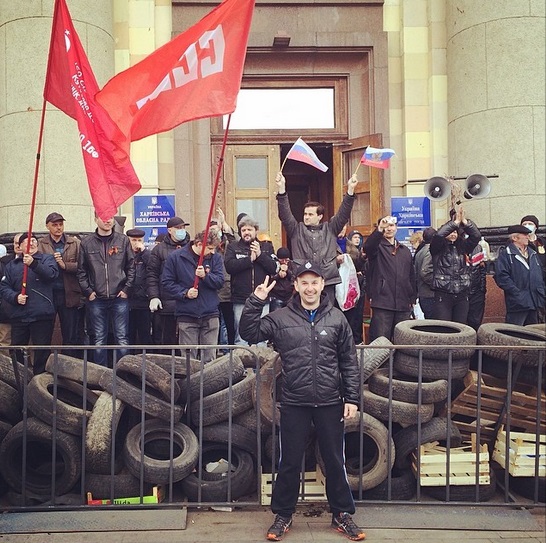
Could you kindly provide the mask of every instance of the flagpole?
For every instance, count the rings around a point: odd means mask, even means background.
[[[27,245],[26,254],[29,254],[31,243],[31,236],[36,202],[38,178],[40,160],[45,118],[46,106],[46,101],[44,98],[42,108],[40,126],[34,173],[33,187],[27,234]],[[23,268],[23,273],[21,294],[25,295],[27,286],[28,267],[26,264]]]
[[[293,144],[289,151],[287,153],[284,160],[283,160],[280,170],[281,174],[282,172],[282,171],[288,158],[288,156],[293,148],[295,144]],[[301,135],[296,141],[296,143],[301,139]]]
[[[231,118],[231,113],[229,113],[227,121],[221,151],[218,163],[213,191],[203,239],[201,251],[198,262],[198,266],[202,265],[204,258],[204,254],[207,243],[206,244],[213,212],[215,205],[216,199],[220,176],[223,165],[225,151]],[[199,277],[195,276],[194,281],[193,288],[198,288]]]
[[[359,170],[360,167],[362,163],[360,161],[354,173],[353,172],[353,176],[356,175]]]

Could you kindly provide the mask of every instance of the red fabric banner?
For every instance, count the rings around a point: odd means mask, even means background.
[[[192,27],[155,51],[140,62],[113,77],[95,97],[125,134],[133,141],[158,133],[169,130],[182,123],[192,120],[232,113],[235,109],[242,76],[248,38],[255,0],[226,0]]]
[[[85,166],[91,196],[97,215],[103,219],[109,219],[117,214],[119,206],[140,189],[141,185],[130,161],[129,154],[130,141],[125,137],[106,112],[94,99],[99,88],[84,50],[72,22],[65,0],[56,0],[53,19],[52,32],[44,93],[43,98],[77,121]]]

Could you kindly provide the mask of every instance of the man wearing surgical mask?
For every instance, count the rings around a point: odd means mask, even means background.
[[[158,345],[178,345],[175,311],[175,300],[162,288],[161,279],[165,262],[170,253],[187,245],[190,240],[190,236],[186,229],[189,224],[179,217],[175,216],[169,219],[167,223],[167,234],[162,242],[158,244],[152,249],[147,268],[147,290],[149,301],[149,308],[152,313],[152,328],[153,344]]]
[[[536,251],[538,259],[542,268],[544,280],[546,284],[546,239],[537,235],[539,225],[539,221],[537,217],[533,215],[527,215],[521,219],[520,224],[528,229],[530,233],[529,236],[529,246]],[[546,322],[545,313],[545,307],[538,308],[538,322],[542,323]]]

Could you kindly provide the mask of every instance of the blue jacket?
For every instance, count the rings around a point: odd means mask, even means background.
[[[53,302],[53,284],[59,273],[59,268],[53,256],[37,252],[33,256],[33,261],[28,270],[26,293],[28,297],[25,305],[18,304],[17,297],[21,293],[24,267],[22,258],[16,258],[8,263],[4,271],[4,275],[0,283],[0,293],[5,309],[11,320],[23,322],[33,322],[39,320],[53,319],[55,315],[55,310]]]
[[[528,260],[527,262],[513,243],[500,251],[495,265],[495,282],[504,291],[506,308],[507,312],[527,311],[544,307],[545,299],[545,289],[541,266],[536,251],[528,247]]]
[[[166,259],[161,278],[162,291],[168,292],[171,297],[175,299],[175,316],[184,316],[198,318],[217,315],[219,302],[218,291],[224,284],[224,278],[222,257],[216,253],[204,258],[203,265],[207,271],[206,276],[198,281],[199,296],[194,299],[187,298],[186,294],[193,286],[197,264],[191,243],[184,247],[170,253]]]

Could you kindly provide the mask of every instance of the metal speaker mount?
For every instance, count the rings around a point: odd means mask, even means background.
[[[424,193],[426,197],[433,201],[441,201],[445,200],[449,198],[451,194],[451,184],[449,180],[444,177],[438,176],[434,176],[427,180],[424,186]]]
[[[483,198],[488,196],[491,190],[491,184],[489,180],[485,175],[479,174],[472,174],[466,179],[465,183],[464,198],[469,199],[477,198],[475,199]]]

